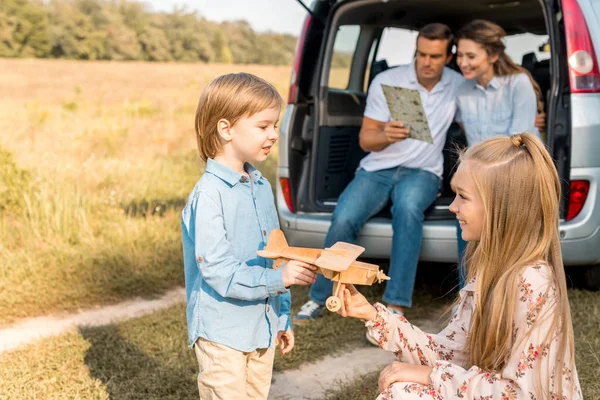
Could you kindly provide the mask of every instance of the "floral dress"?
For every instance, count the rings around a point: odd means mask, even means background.
[[[378,400],[393,399],[411,400],[415,399],[436,400],[448,399],[501,400],[521,399],[534,400],[539,399],[534,394],[538,382],[545,382],[549,374],[555,374],[554,363],[556,355],[557,335],[549,345],[542,345],[552,319],[542,319],[535,323],[538,316],[554,312],[556,291],[550,267],[543,264],[535,264],[526,268],[521,276],[519,286],[519,297],[513,325],[513,352],[503,371],[499,373],[487,372],[476,366],[467,365],[467,355],[465,351],[471,318],[476,302],[476,284],[474,279],[460,291],[460,302],[447,327],[437,335],[427,334],[411,324],[402,316],[393,316],[382,304],[376,304],[377,314],[376,318],[366,323],[370,335],[377,340],[383,349],[395,353],[399,361],[415,364],[433,366],[429,386],[407,382],[395,382],[379,395]],[[566,354],[564,367],[561,372],[563,381],[563,395],[553,395],[552,400],[566,399],[573,400],[582,399],[575,365],[567,365],[569,358]],[[574,394],[569,393],[570,386],[574,386]]]

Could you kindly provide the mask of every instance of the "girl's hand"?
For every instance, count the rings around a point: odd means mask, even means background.
[[[424,385],[427,385],[431,382],[429,377],[433,368],[429,366],[425,366],[399,362],[394,362],[385,368],[384,368],[380,374],[378,384],[379,391],[382,392],[395,382],[412,382]]]
[[[344,317],[352,317],[362,319],[368,321],[373,319],[377,316],[377,311],[357,289],[352,285],[340,284],[341,286],[339,290],[339,296],[341,303],[341,307],[338,313]]]
[[[293,330],[287,330],[285,331],[280,331],[278,332],[276,344],[280,344],[281,348],[281,354],[284,355],[290,352],[293,348],[295,344],[295,339]]]

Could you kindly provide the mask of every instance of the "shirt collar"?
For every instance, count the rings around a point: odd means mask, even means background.
[[[433,88],[431,92],[433,92],[442,88],[449,84],[451,79],[450,75],[447,70],[449,68],[444,67],[441,78],[440,79]],[[409,66],[408,77],[409,83],[417,85],[422,85],[418,81],[416,71],[416,62],[414,57]]]
[[[491,88],[496,90],[502,86],[502,83],[500,79],[496,76],[495,75],[489,83],[487,89]],[[483,90],[487,90],[477,83],[476,79],[473,79],[473,84],[475,89],[479,88],[479,89]]]
[[[461,290],[474,292],[476,288],[476,278],[472,278]]]
[[[413,84],[420,84],[418,81],[416,73],[416,64],[415,59],[413,59],[409,66],[408,77],[410,83]]]
[[[218,162],[213,159],[208,159],[205,172],[213,174],[233,187],[240,182],[244,183],[248,181],[248,177],[240,173],[235,171],[221,163]],[[259,181],[262,177],[261,173],[249,163],[245,163],[244,168],[254,183]]]

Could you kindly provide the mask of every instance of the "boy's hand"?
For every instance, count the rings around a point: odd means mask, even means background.
[[[375,307],[369,303],[367,299],[351,284],[341,284],[339,292],[339,296],[341,303],[341,307],[338,313],[344,317],[352,317],[361,319],[367,321],[369,321],[375,318],[377,314]]]
[[[309,285],[315,282],[316,278],[316,272],[317,267],[300,261],[290,260],[282,269],[282,277],[283,283],[286,288],[292,285]]]
[[[295,344],[295,339],[294,335],[293,330],[288,330],[284,331],[279,331],[277,337],[276,345],[280,343],[281,349],[281,354],[284,355],[290,352],[293,348]]]

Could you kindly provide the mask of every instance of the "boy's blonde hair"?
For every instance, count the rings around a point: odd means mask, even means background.
[[[222,146],[217,127],[218,120],[225,119],[233,126],[243,117],[252,115],[269,108],[281,108],[284,103],[279,93],[270,83],[254,75],[247,73],[236,73],[223,75],[212,80],[205,88],[200,97],[195,118],[195,126],[197,143],[200,155],[203,161],[216,157]]]
[[[472,320],[468,346],[469,362],[485,370],[500,372],[505,366],[513,350],[513,324],[519,291],[519,278],[526,267],[539,260],[545,261],[551,268],[556,292],[554,298],[554,315],[539,315],[535,323],[552,321],[543,344],[549,345],[559,330],[556,365],[552,366],[557,371],[551,382],[537,382],[536,398],[544,399],[552,397],[551,391],[558,394],[556,398],[563,398],[562,364],[574,365],[574,339],[559,237],[559,207],[561,192],[559,178],[553,162],[543,143],[531,133],[523,133],[506,137],[498,137],[486,140],[468,149],[461,155],[460,160],[469,163],[468,172],[473,181],[475,189],[484,206],[484,221],[480,240],[469,242],[463,263],[468,266],[468,280],[476,277],[478,296]]]

